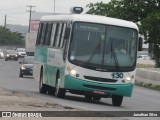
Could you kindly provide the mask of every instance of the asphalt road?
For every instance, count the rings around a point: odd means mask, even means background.
[[[118,107],[112,106],[111,98],[102,98],[100,102],[86,102],[84,98],[84,96],[75,95],[67,93],[65,98],[63,99],[57,98],[54,96],[45,95],[38,92],[38,81],[35,80],[31,77],[29,77],[19,78],[19,66],[20,66],[17,61],[5,61],[1,59],[0,60],[0,87],[6,88],[13,91],[17,91],[26,94],[30,96],[39,98],[40,99],[44,99],[50,102],[52,102],[66,106],[83,109],[85,110],[104,111],[160,111],[160,92],[139,87],[135,86],[134,88],[132,97],[125,97],[124,99],[121,107]]]

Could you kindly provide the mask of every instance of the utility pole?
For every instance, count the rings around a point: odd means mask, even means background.
[[[54,14],[55,12],[55,0],[54,1]]]
[[[32,8],[36,6],[29,5],[26,7],[29,7],[29,10],[26,11],[30,13],[29,20],[29,25],[28,32],[30,32],[30,29],[31,17],[32,12],[36,12],[31,10],[33,9]]]
[[[6,30],[6,24],[7,16],[5,14],[5,20],[4,27]]]

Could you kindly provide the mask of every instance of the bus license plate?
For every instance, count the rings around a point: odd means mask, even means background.
[[[105,95],[105,92],[103,91],[98,90],[94,90],[93,93],[103,95]]]

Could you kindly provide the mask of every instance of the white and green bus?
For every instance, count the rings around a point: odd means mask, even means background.
[[[135,79],[135,72],[138,44],[138,29],[137,25],[131,22],[123,20],[101,16],[94,15],[80,14],[64,14],[58,15],[45,16],[41,18],[38,32],[35,51],[34,66],[33,74],[35,79],[39,80],[39,92],[42,93],[54,94],[58,97],[64,98],[67,91],[74,94],[84,95],[86,100],[95,100],[99,101],[102,97],[107,99],[107,97],[112,98],[112,103],[116,106],[120,106],[122,102],[124,96],[131,97],[134,83]],[[121,52],[116,50],[121,45],[126,52]]]

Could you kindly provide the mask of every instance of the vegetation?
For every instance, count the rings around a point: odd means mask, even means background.
[[[10,45],[15,46],[20,45],[24,45],[24,38],[21,33],[13,32],[12,32],[8,29],[6,29],[2,27],[0,27],[0,43],[1,47],[3,44],[4,46],[7,45],[7,46]]]
[[[139,68],[155,68],[155,66],[150,64],[137,64],[136,67]]]
[[[89,9],[87,13],[90,14],[102,15],[111,17],[118,18],[134,22],[139,26],[140,32],[141,34],[145,36],[145,43],[155,44],[154,45],[154,51],[153,49],[154,58],[156,62],[156,66],[159,67],[160,67],[160,1],[158,0],[110,0],[112,1],[108,3],[98,2],[94,4],[92,3],[91,3],[86,6],[90,8]]]
[[[160,91],[160,85],[154,85],[150,83],[146,83],[137,81],[135,81],[135,85],[143,87],[154,90]]]

